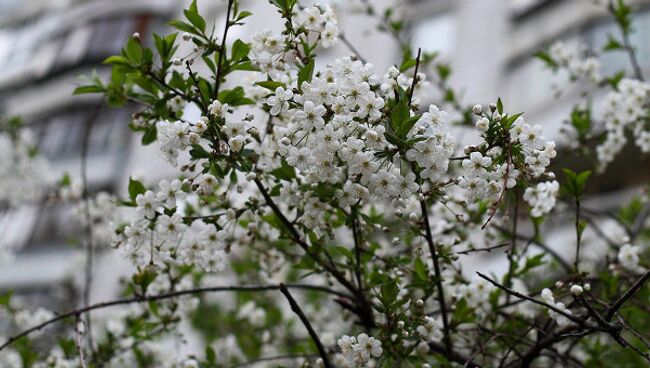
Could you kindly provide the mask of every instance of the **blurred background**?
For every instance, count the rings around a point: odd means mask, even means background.
[[[136,106],[120,109],[102,108],[90,131],[86,127],[100,101],[98,96],[72,96],[73,89],[84,82],[79,77],[95,71],[105,80],[111,70],[100,62],[109,56],[119,53],[128,38],[137,31],[144,42],[151,43],[152,33],[170,33],[169,21],[179,17],[188,0],[0,0],[0,110],[7,115],[20,115],[35,134],[40,152],[50,161],[52,178],[58,178],[67,172],[72,177],[79,177],[84,138],[88,134],[87,176],[90,192],[106,191],[124,197],[129,175],[159,179],[175,173],[159,156],[155,147],[143,147],[128,127]],[[454,70],[449,84],[456,89],[462,105],[487,104],[501,96],[510,112],[526,111],[527,121],[542,124],[546,136],[562,143],[561,127],[581,93],[581,85],[574,85],[556,97],[555,78],[533,54],[558,39],[571,46],[599,49],[607,42],[608,33],[617,33],[613,21],[604,9],[587,0],[411,0],[402,2],[408,41],[414,48],[437,52]],[[74,277],[84,266],[79,257],[81,226],[71,219],[71,206],[52,205],[44,201],[0,213],[0,243],[19,249],[16,260],[0,268],[0,290],[12,289],[35,305],[48,305],[48,309],[59,310],[78,304],[80,297]],[[364,58],[373,63],[379,75],[401,58],[400,47],[388,34],[377,32],[378,18],[353,12],[349,7],[339,7],[340,25],[346,37]],[[621,154],[605,175],[599,176],[591,187],[591,205],[604,210],[620,203],[631,195],[619,188],[639,187],[650,175],[650,163],[633,151]],[[241,7],[254,12],[246,27],[235,28],[228,40],[247,39],[253,32],[266,28],[278,29],[281,25],[275,10],[262,0],[241,0]],[[633,17],[635,30],[632,40],[643,68],[650,69],[650,1],[629,1],[642,9]],[[108,254],[96,263],[92,301],[105,300],[117,294],[118,262]],[[574,236],[573,229],[558,219],[546,237],[549,246],[569,259],[574,249],[562,249],[562,238]],[[219,29],[224,19],[226,2],[219,0],[199,0],[200,12]],[[603,75],[629,68],[626,56],[620,51],[601,58]],[[350,50],[340,43],[335,47],[320,52],[326,62],[351,54]],[[423,103],[441,103],[441,96],[432,89]],[[501,265],[488,254],[482,254],[490,268],[499,269]],[[393,3],[387,0],[369,0],[379,10]],[[185,111],[187,120],[198,119],[198,111]]]

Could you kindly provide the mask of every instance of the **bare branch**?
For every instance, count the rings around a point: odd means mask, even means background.
[[[239,292],[253,292],[279,290],[280,284],[271,284],[269,285],[258,285],[224,286],[196,288],[149,296],[139,296],[98,303],[87,306],[64,313],[23,331],[7,339],[0,347],[0,351],[9,346],[19,339],[44,328],[52,324],[93,310],[102,309],[115,306],[137,303],[144,303],[154,301],[169,299],[182,296],[214,292],[234,291]],[[348,299],[352,299],[352,296],[323,286],[302,284],[285,284],[284,287],[289,288],[318,291],[331,294]]]
[[[330,362],[326,352],[317,334],[314,330],[311,324],[300,307],[292,296],[288,289],[281,282],[280,286],[280,290],[287,299],[293,312],[296,313],[304,325],[316,346],[320,356],[323,360],[323,364],[325,368],[331,368],[332,366]]]
[[[646,271],[632,286],[632,287],[613,303],[606,313],[604,319],[609,322],[613,317],[616,312],[622,307],[625,302],[633,296],[643,287],[646,282],[650,277],[650,271]]]

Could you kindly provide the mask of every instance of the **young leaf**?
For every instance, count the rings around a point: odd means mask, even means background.
[[[270,174],[274,176],[279,179],[289,181],[296,178],[296,176],[295,169],[286,162],[286,160],[282,159],[281,166],[271,171]]]
[[[545,63],[548,68],[554,69],[558,68],[558,64],[547,52],[543,51],[538,52],[533,55]]]
[[[232,47],[231,56],[232,61],[239,61],[247,56],[250,50],[250,46],[246,43],[238,39],[233,43]]]
[[[299,70],[298,75],[298,88],[299,86],[299,89],[303,82],[310,82],[312,78],[315,66],[315,61],[312,59],[303,67]]]
[[[153,142],[157,139],[157,129],[155,124],[151,124],[145,131],[145,132],[142,137],[141,142],[143,145],[147,145],[152,143]]]
[[[205,32],[206,23],[203,17],[199,14],[196,3],[196,0],[193,0],[188,10],[184,10],[185,17],[190,21],[190,23],[203,33]]]
[[[132,202],[135,202],[136,197],[140,194],[144,194],[147,190],[144,184],[141,182],[132,178],[130,178],[128,188],[129,196]]]

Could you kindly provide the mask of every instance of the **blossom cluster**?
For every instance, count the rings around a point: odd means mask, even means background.
[[[541,293],[542,300],[548,304],[565,313],[564,315],[559,313],[554,310],[547,309],[549,316],[555,320],[559,326],[566,326],[572,322],[566,315],[572,315],[572,312],[566,306],[563,302],[556,302],[555,298],[552,291],[548,288],[544,288]]]
[[[37,154],[34,137],[30,130],[26,128],[8,130],[0,130],[0,157],[4,158],[0,162],[0,205],[5,205],[13,206],[30,201],[41,198],[50,181],[48,174],[48,166],[45,159]]]
[[[447,116],[434,105],[417,120],[407,136],[417,142],[407,152],[390,156],[398,151],[396,146],[387,141],[386,127],[383,123],[388,96],[394,94],[392,88],[398,88],[398,83],[387,83],[401,79],[412,82],[393,67],[383,79],[374,73],[372,65],[347,57],[337,60],[309,82],[303,82],[300,95],[280,87],[266,101],[273,116],[289,112],[294,118],[284,125],[274,127],[278,151],[288,164],[296,169],[305,183],[313,185],[324,184],[342,184],[339,194],[339,205],[343,207],[367,203],[371,200],[387,200],[410,199],[421,188],[414,173],[400,164],[403,160],[416,163],[422,168],[421,177],[436,182],[440,181],[448,167],[449,159],[454,150],[454,139],[443,127]],[[306,218],[312,212],[305,206]]]
[[[556,203],[556,199],[560,186],[556,180],[538,183],[535,187],[527,187],[522,198],[531,206],[531,216],[538,217],[545,215],[553,209]]]
[[[578,54],[574,49],[569,47],[561,41],[558,41],[551,45],[549,51],[549,55],[554,62],[560,67],[568,71],[571,79],[576,80],[584,79],[592,83],[597,83],[603,78],[600,74],[600,63],[597,57],[593,56],[583,57]]]
[[[554,174],[546,171],[552,159],[556,156],[555,143],[544,138],[541,126],[528,124],[520,115],[512,123],[505,135],[505,143],[493,146],[489,145],[485,148],[469,147],[465,149],[471,153],[461,162],[464,172],[458,181],[460,187],[464,189],[469,200],[487,199],[496,204],[505,191],[514,187],[521,174],[525,175],[523,179],[536,179],[545,174],[553,178]],[[500,114],[484,115],[475,125],[487,140],[496,129],[503,129],[502,122],[505,118]],[[483,112],[479,105],[475,110],[480,116]]]
[[[251,52],[249,56],[252,63],[261,71],[270,75],[273,80],[280,81],[287,83],[292,78],[296,78],[297,68],[292,57],[300,56],[299,48],[302,42],[307,42],[314,39],[323,47],[329,47],[338,40],[339,32],[338,23],[332,8],[326,4],[302,8],[292,16],[291,32],[287,34],[276,34],[269,30],[257,32],[251,39]]]
[[[599,145],[596,149],[600,169],[603,170],[623,148],[627,141],[625,131],[631,131],[636,138],[635,142],[642,152],[646,153],[650,152],[650,131],[647,127],[646,119],[647,115],[647,105],[650,94],[650,84],[634,79],[624,78],[618,82],[617,90],[610,92],[605,99],[604,104],[603,120],[606,137],[603,143]]]
[[[199,268],[208,272],[218,271],[224,269],[226,258],[224,249],[230,232],[224,228],[218,229],[214,223],[207,224],[201,219],[188,219],[181,215],[177,208],[177,202],[186,197],[181,180],[175,179],[171,181],[165,180],[160,181],[157,191],[148,190],[136,196],[135,201],[136,206],[134,218],[119,233],[114,241],[115,246],[119,247],[136,266],[173,264],[180,265],[195,265]],[[221,226],[232,225],[235,215],[233,211],[227,211],[221,220]]]
[[[344,358],[344,363],[351,367],[365,366],[373,357],[378,358],[382,355],[383,351],[381,342],[375,338],[364,333],[357,335],[357,337],[344,335],[337,342]]]
[[[637,245],[633,245],[629,243],[629,239],[624,239],[627,240],[618,250],[617,259],[620,265],[625,269],[632,272],[638,272],[643,271],[643,267],[639,266],[641,248]]]

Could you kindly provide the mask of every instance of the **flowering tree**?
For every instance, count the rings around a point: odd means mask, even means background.
[[[557,151],[554,143],[544,138],[541,126],[528,123],[521,113],[508,112],[502,101],[466,108],[447,84],[450,68],[431,54],[412,51],[405,42],[398,11],[380,12],[365,0],[360,7],[379,21],[379,29],[393,35],[403,48],[403,59],[386,71],[376,71],[340,32],[334,11],[328,6],[301,6],[294,0],[271,0],[285,29],[280,34],[261,30],[249,40],[228,40],[229,30],[243,25],[250,13],[229,0],[225,27],[219,33],[206,24],[194,1],[185,12],[185,20],[170,23],[183,34],[155,35],[151,48],[137,34],[129,39],[121,54],[106,59],[113,72],[108,82],[95,77],[75,93],[102,93],[113,108],[133,102],[141,107],[130,125],[145,145],[156,144],[163,158],[178,169],[176,178],[153,183],[144,178],[130,178],[127,198],[90,197],[69,179],[60,181],[61,198],[78,198],[87,234],[88,268],[101,234],[113,233],[111,252],[120,252],[135,268],[121,298],[58,313],[22,308],[7,295],[1,302],[18,330],[1,345],[3,367],[237,367],[257,364],[336,367],[529,366],[640,366],[650,361],[645,282],[650,275],[643,245],[650,237],[648,193],[642,193],[613,214],[587,209],[583,202],[591,171],[575,172],[560,165],[560,183],[550,168]],[[647,118],[649,92],[629,39],[631,9],[621,0],[606,5],[621,29],[602,52],[625,50],[633,65],[633,75],[600,76],[596,57],[582,55],[558,44],[538,55],[550,68],[588,86],[588,92],[572,113],[565,131],[576,139],[561,154],[585,157],[602,173],[631,135],[644,153],[650,150],[650,131]],[[576,236],[566,240],[561,255],[544,243],[545,219],[555,214],[558,200],[572,213]],[[207,343],[190,354],[176,354],[174,342],[184,341],[177,328],[188,321]],[[319,64],[318,51],[340,41],[354,54],[327,65]],[[506,261],[503,273],[489,275],[481,271],[480,254],[499,253]],[[43,355],[43,331],[58,323],[73,323]],[[458,147],[453,133],[459,126],[478,130],[479,139],[473,145]],[[427,88],[441,89],[444,106],[424,105],[419,95]],[[614,238],[600,229],[598,219],[606,215],[625,236]],[[608,95],[601,113],[595,114],[590,107],[593,94],[604,89]],[[585,259],[580,251],[605,243],[601,255]],[[192,108],[200,110],[202,118],[188,122],[183,111]],[[181,42],[192,46],[188,56],[176,52]],[[102,317],[98,311],[117,307],[121,312]]]

